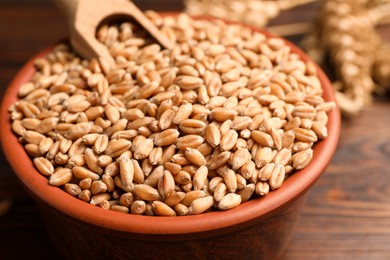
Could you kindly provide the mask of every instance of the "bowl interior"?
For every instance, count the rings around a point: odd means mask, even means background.
[[[8,109],[17,99],[17,92],[21,85],[30,79],[35,71],[34,66],[34,59],[47,55],[54,47],[50,47],[40,53],[25,64],[10,84],[4,96],[1,108],[1,143],[6,157],[18,178],[35,198],[70,216],[89,223],[111,229],[142,234],[184,234],[201,232],[220,229],[260,219],[275,211],[284,205],[294,200],[310,188],[327,166],[336,148],[340,130],[340,113],[338,108],[329,112],[328,130],[329,136],[325,139],[315,144],[313,159],[306,168],[297,172],[288,178],[279,189],[271,192],[265,197],[253,199],[244,203],[233,209],[226,211],[216,211],[192,216],[170,217],[140,216],[109,211],[94,206],[75,198],[58,188],[49,185],[48,180],[39,173],[11,130],[11,123]],[[334,91],[329,81],[321,69],[317,65],[318,75],[324,90],[323,98],[327,101],[335,101]],[[298,54],[305,61],[309,60],[308,56],[294,45],[286,41],[293,51]],[[266,32],[261,31],[269,37],[275,37]]]

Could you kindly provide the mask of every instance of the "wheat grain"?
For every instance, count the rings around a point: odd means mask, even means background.
[[[308,165],[313,156],[312,148],[316,141],[327,137],[327,112],[334,108],[334,103],[321,98],[322,90],[313,65],[302,61],[282,40],[265,36],[241,26],[209,21],[195,20],[183,14],[178,18],[163,18],[153,15],[161,30],[177,43],[173,50],[162,50],[160,46],[149,42],[135,24],[103,25],[96,35],[109,47],[116,61],[116,67],[110,68],[103,59],[80,60],[68,47],[63,51],[54,50],[51,58],[37,60],[37,75],[19,89],[20,100],[10,107],[13,131],[20,139],[39,172],[48,178],[51,185],[59,186],[73,196],[102,208],[135,214],[172,216],[177,215],[198,214],[212,210],[227,210],[257,196],[264,196],[271,190],[279,188],[287,176]],[[185,22],[192,33],[182,32],[179,22]],[[77,67],[73,62],[78,59]],[[61,58],[65,53],[68,58]]]

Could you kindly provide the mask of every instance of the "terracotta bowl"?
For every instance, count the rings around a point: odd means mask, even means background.
[[[295,173],[285,181],[280,189],[270,192],[267,196],[248,201],[233,209],[226,211],[204,213],[200,215],[175,217],[139,216],[109,211],[89,204],[75,198],[58,188],[50,186],[47,179],[39,173],[11,130],[11,123],[8,109],[17,99],[17,93],[20,86],[31,78],[35,70],[33,64],[35,59],[46,55],[53,49],[50,47],[31,59],[17,74],[7,89],[1,107],[1,144],[7,159],[19,180],[35,200],[41,211],[45,224],[54,244],[61,255],[68,259],[129,259],[133,258],[164,259],[243,259],[274,259],[282,253],[292,234],[293,227],[299,216],[308,191],[324,171],[336,149],[340,130],[340,110],[335,109],[329,113],[328,131],[329,135],[326,139],[317,143],[314,148],[314,158],[305,169]],[[327,101],[335,101],[333,89],[325,74],[317,67],[324,92],[323,98]],[[306,62],[309,58],[304,53],[291,43],[286,43]]]

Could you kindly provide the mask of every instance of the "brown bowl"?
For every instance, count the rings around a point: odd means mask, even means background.
[[[129,259],[133,258],[164,259],[204,259],[208,258],[213,259],[274,259],[280,255],[290,239],[294,225],[298,219],[308,191],[324,171],[336,149],[340,131],[340,112],[336,108],[329,113],[328,130],[329,136],[315,145],[313,159],[307,167],[289,177],[278,190],[270,192],[267,196],[248,201],[231,210],[210,212],[192,216],[170,217],[142,216],[120,213],[103,209],[89,204],[75,198],[58,188],[49,185],[47,179],[38,172],[11,129],[11,123],[8,109],[17,99],[17,92],[21,85],[30,79],[35,71],[33,63],[35,59],[47,55],[53,47],[43,51],[29,61],[17,74],[6,91],[1,107],[1,125],[0,132],[2,148],[7,159],[18,178],[40,208],[45,224],[54,244],[61,255],[68,259]],[[334,92],[329,80],[317,65],[319,78],[324,90],[323,98],[327,101],[335,101]],[[291,43],[286,43],[305,61],[309,60],[308,56]],[[268,37],[274,37],[264,31]]]

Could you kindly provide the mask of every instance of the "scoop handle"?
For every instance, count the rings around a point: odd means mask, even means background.
[[[68,21],[69,25],[71,25],[74,23],[75,19],[75,17],[78,5],[80,0],[53,0],[54,2],[58,7],[60,11],[62,11],[66,17]]]

